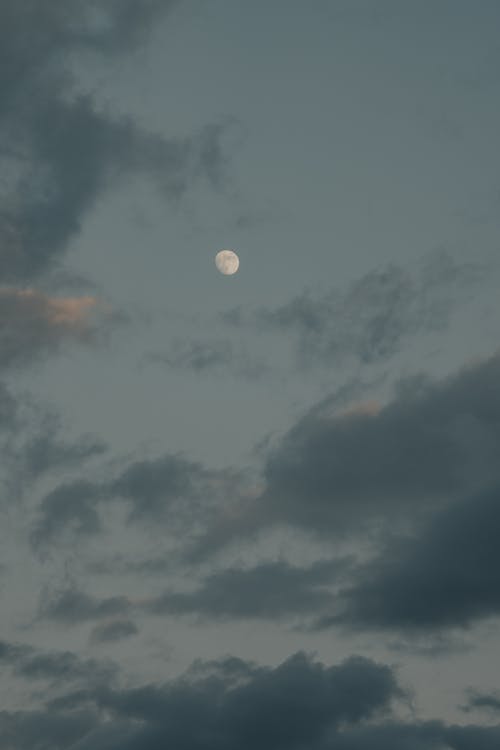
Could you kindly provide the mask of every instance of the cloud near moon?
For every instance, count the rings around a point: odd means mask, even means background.
[[[215,257],[215,263],[218,270],[225,275],[233,275],[238,271],[239,265],[239,259],[237,254],[231,250],[220,250]]]

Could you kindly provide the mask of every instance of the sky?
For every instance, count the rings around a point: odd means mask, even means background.
[[[254,750],[494,750],[500,746],[500,686],[495,655],[500,647],[500,373],[499,324],[500,95],[499,4],[493,0],[313,0],[140,0],[4,0],[0,5],[0,744],[6,750]],[[228,247],[239,255],[240,268],[232,277],[217,272],[215,254]]]

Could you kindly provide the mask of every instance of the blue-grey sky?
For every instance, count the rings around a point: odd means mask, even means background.
[[[0,745],[11,750],[151,750],[168,745],[194,750],[259,747],[319,750],[487,750],[500,746],[500,688],[493,654],[498,650],[500,491],[499,227],[500,9],[496,1],[286,0],[104,0],[4,1],[0,9],[0,348],[1,532]],[[221,248],[234,248],[241,261],[237,275],[218,274],[213,258]]]

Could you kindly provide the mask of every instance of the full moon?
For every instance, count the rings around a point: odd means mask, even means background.
[[[239,259],[237,254],[231,250],[220,250],[215,257],[215,263],[218,270],[225,275],[232,275],[236,273],[239,267]]]

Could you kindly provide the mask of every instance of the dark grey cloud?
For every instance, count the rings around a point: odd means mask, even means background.
[[[65,468],[81,467],[84,461],[93,457],[102,455],[106,451],[107,447],[105,443],[94,436],[84,435],[72,442],[61,439],[58,434],[59,430],[57,425],[48,424],[48,420],[44,420],[44,425],[48,429],[42,433],[38,433],[27,439],[24,445],[24,449],[17,467],[24,477],[36,478],[49,470]]]
[[[125,503],[129,510],[127,519],[128,523],[164,525],[172,536],[180,533],[191,535],[203,528],[213,516],[219,504],[229,502],[240,489],[242,478],[240,473],[230,470],[211,470],[178,454],[166,454],[158,458],[132,461],[115,477],[97,482],[86,480],[76,480],[62,483],[50,492],[41,500],[31,534],[31,540],[34,547],[40,550],[49,547],[59,538],[69,535],[84,537],[102,531],[100,511],[102,504],[113,502]]]
[[[307,568],[294,567],[285,562],[262,563],[250,569],[230,568],[207,576],[195,591],[187,593],[170,592],[152,601],[148,609],[157,614],[191,614],[212,618],[261,618],[266,619],[281,618],[292,615],[307,617],[331,606],[333,598],[330,588],[344,573],[350,561],[344,560],[329,560],[318,562]]]
[[[500,712],[500,693],[489,693],[470,689],[468,692],[468,699],[466,705],[461,708],[466,712],[477,710],[483,710],[489,712],[497,713]]]
[[[138,6],[130,0],[110,0],[105,3],[81,3],[77,0],[59,0],[42,6],[32,1],[5,0],[0,10],[0,43],[4,62],[0,76],[0,134],[2,141],[0,160],[4,181],[0,195],[0,263],[4,282],[24,282],[52,269],[62,257],[86,214],[104,190],[124,174],[146,174],[154,179],[162,191],[176,201],[192,182],[200,177],[217,181],[222,166],[220,145],[221,125],[212,125],[191,137],[171,138],[146,132],[129,119],[117,119],[98,108],[92,96],[77,92],[74,73],[80,56],[91,54],[105,56],[130,53],[154,23],[175,4],[166,0],[148,0]]]
[[[118,669],[110,660],[83,659],[68,651],[45,651],[23,644],[0,641],[0,666],[11,671],[11,678],[21,679],[33,692],[36,684],[35,696],[38,704],[41,696],[46,705],[43,709],[0,711],[0,745],[7,750],[37,750],[53,748],[64,750],[93,730],[100,719],[94,706],[81,708],[81,701],[70,700],[67,711],[54,710],[50,704],[60,701],[64,704],[68,696],[93,694],[104,686],[112,685],[117,675]]]
[[[91,659],[82,659],[73,653],[68,651],[45,652],[28,645],[0,641],[0,662],[10,668],[15,676],[29,681],[38,680],[46,681],[56,686],[62,683],[80,683],[93,685],[109,682],[116,674],[116,666],[111,662],[98,661]]]
[[[423,376],[405,380],[398,385],[393,399],[384,405],[371,403],[355,405],[340,412],[325,400],[296,423],[275,447],[269,449],[263,472],[265,487],[260,497],[250,500],[229,514],[222,515],[217,523],[199,542],[199,551],[207,553],[240,536],[247,536],[272,525],[288,525],[327,536],[357,533],[384,526],[388,518],[393,531],[454,498],[478,491],[500,481],[500,465],[497,459],[500,448],[500,354],[473,364],[444,379],[434,380]]]
[[[102,643],[114,643],[137,634],[139,630],[133,621],[126,619],[117,619],[100,624],[94,627],[90,636],[90,641],[95,644]]]
[[[338,627],[350,632],[357,630],[386,630],[409,636],[389,645],[391,649],[433,658],[468,649],[468,644],[449,636],[448,631],[467,628],[479,620],[500,615],[500,490],[496,488],[460,501],[454,500],[417,525],[411,535],[391,534],[389,542],[365,563],[356,566],[352,557],[320,561],[308,567],[293,566],[286,562],[260,563],[248,569],[231,567],[210,573],[192,590],[180,592],[171,590],[140,605],[142,612],[164,615],[191,615],[203,619],[227,619],[247,618],[268,619],[299,618],[303,626],[318,628]],[[85,599],[92,617],[104,612],[109,600],[98,602]],[[78,619],[78,607],[72,607],[71,597],[69,610]],[[129,602],[120,600],[121,611],[126,611]]]
[[[230,470],[209,470],[199,462],[192,461],[179,454],[167,454],[155,459],[138,460],[127,466],[117,478],[109,483],[109,494],[126,502],[130,506],[129,522],[156,522],[168,520],[172,530],[192,525],[193,529],[210,517],[216,504],[229,498],[237,491],[241,478],[238,473]]]
[[[123,616],[132,613],[179,616],[190,615],[204,619],[228,619],[249,618],[279,620],[292,616],[307,621],[329,612],[335,600],[333,591],[345,581],[353,562],[350,557],[319,561],[307,567],[294,566],[284,561],[263,563],[247,569],[234,567],[211,573],[202,579],[196,588],[187,592],[169,590],[158,596],[133,600],[124,596],[105,597],[99,598],[88,594],[74,586],[67,587],[50,594],[44,593],[40,599],[39,617],[68,625],[78,625],[84,621],[105,620],[96,629],[96,633],[113,633],[115,625],[119,633],[123,624],[127,634],[137,632]],[[125,564],[119,571],[130,573],[130,567]],[[150,570],[141,566],[138,572],[149,574]],[[164,564],[159,571],[165,571]]]
[[[97,599],[73,586],[50,594],[42,594],[39,610],[41,617],[62,623],[73,625],[88,621],[104,619],[127,613],[131,607],[131,602],[125,597],[119,596]]]
[[[338,623],[350,627],[412,630],[457,627],[466,628],[479,619],[500,615],[500,548],[498,544],[500,533],[500,490],[498,487],[454,504],[439,511],[414,537],[394,540],[380,556],[359,571],[357,583],[340,593],[340,606],[344,611],[323,621],[323,625]]]
[[[230,373],[237,376],[253,379],[260,377],[268,371],[266,364],[252,357],[240,346],[235,346],[231,340],[216,340],[212,341],[181,339],[176,339],[167,352],[154,352],[147,355],[146,361],[162,365],[172,370],[191,371],[197,374],[203,374],[214,371],[220,373]]]
[[[47,494],[42,500],[39,511],[39,518],[35,523],[31,533],[31,541],[35,549],[41,549],[66,532],[83,536],[97,533],[101,528],[101,521],[96,506],[98,501],[102,496],[102,488],[91,482],[82,480],[62,484]]]
[[[319,295],[306,291],[280,307],[262,309],[249,316],[239,309],[223,314],[223,320],[232,325],[254,324],[263,330],[290,334],[294,338],[300,363],[304,366],[354,361],[364,364],[371,364],[385,361],[399,352],[406,341],[420,333],[442,330],[448,325],[450,314],[454,307],[481,278],[484,272],[478,264],[457,262],[447,252],[441,251],[427,255],[419,273],[415,274],[395,264],[375,270],[354,281],[344,293],[335,289]]]
[[[151,750],[167,746],[201,750],[239,748],[245,749],[308,748],[312,750],[442,750],[495,750],[500,738],[500,727],[448,726],[440,722],[403,722],[390,719],[392,704],[406,698],[390,668],[361,657],[352,657],[335,666],[327,666],[302,653],[297,653],[274,668],[262,667],[231,656],[211,662],[197,662],[180,677],[164,684],[150,684],[122,689],[109,683],[96,684],[70,691],[46,702],[44,709],[33,711],[4,711],[0,713],[0,741],[10,750],[32,750],[73,747],[77,750]]]
[[[1,503],[18,504],[27,494],[27,490],[33,488],[37,480],[48,475],[58,475],[76,467],[81,469],[89,459],[102,456],[107,449],[106,444],[94,435],[84,434],[75,438],[67,436],[64,421],[55,410],[40,406],[29,393],[17,391],[0,383],[0,448],[2,455],[0,474],[4,492],[1,498]]]
[[[96,722],[93,730],[82,735],[75,747],[96,749],[141,748],[145,750],[166,746],[193,748],[252,748],[256,747],[321,748],[328,734],[347,722],[361,722],[388,711],[393,701],[403,696],[391,669],[360,657],[353,657],[336,666],[328,667],[299,652],[274,669],[260,667],[232,658],[196,667],[178,679],[163,685],[150,685],[122,690],[104,686],[70,695],[68,705],[72,711],[64,712],[64,701],[57,701],[58,712],[48,707],[48,715],[61,718],[84,706],[90,711],[90,702],[109,719]],[[31,750],[33,746],[25,743],[26,750]],[[0,739],[3,727],[0,718]]]

